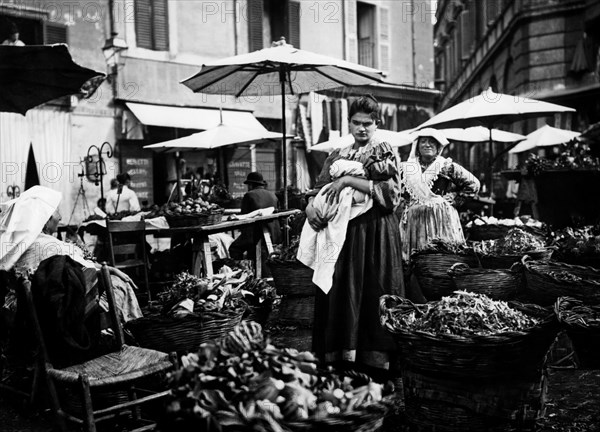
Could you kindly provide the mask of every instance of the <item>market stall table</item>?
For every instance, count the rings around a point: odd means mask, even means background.
[[[256,256],[256,275],[259,279],[262,273],[261,269],[262,265],[261,260],[261,244],[263,240],[270,255],[273,251],[270,235],[267,229],[267,224],[272,221],[277,219],[284,218],[298,214],[300,210],[294,209],[268,215],[255,217],[250,219],[225,221],[212,225],[168,228],[164,229],[147,230],[157,236],[183,234],[191,238],[193,243],[193,263],[192,274],[200,276],[204,267],[206,276],[212,276],[213,272],[209,235],[224,232],[251,227],[257,225],[262,227],[263,236],[256,246],[257,251]]]

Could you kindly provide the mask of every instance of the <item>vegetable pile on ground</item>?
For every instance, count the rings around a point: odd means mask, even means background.
[[[382,400],[384,386],[374,382],[366,375],[350,371],[337,373],[330,368],[320,370],[313,354],[289,348],[278,348],[265,341],[260,325],[254,322],[243,322],[218,343],[203,344],[198,352],[182,357],[183,367],[169,377],[173,396],[167,406],[161,430],[239,431],[244,430],[272,432],[287,431],[290,423],[315,419],[324,419],[332,415],[355,412]]]
[[[394,327],[410,330],[427,332],[433,334],[448,334],[461,336],[482,335],[491,335],[503,332],[518,331],[526,330],[538,324],[538,320],[510,307],[506,302],[493,300],[485,295],[457,290],[452,296],[443,297],[440,301],[427,303],[425,312],[415,310],[409,314],[395,313],[392,317]]]

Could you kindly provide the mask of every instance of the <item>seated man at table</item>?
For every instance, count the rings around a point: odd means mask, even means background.
[[[248,186],[248,191],[243,197],[241,205],[241,214],[247,214],[257,210],[272,207],[278,210],[278,199],[274,193],[266,189],[267,184],[259,172],[251,172],[244,183]],[[260,240],[262,236],[262,228],[258,226],[256,227],[243,229],[241,233],[229,247],[230,257],[237,260],[244,259],[244,253],[247,253],[247,258],[251,259],[255,259],[256,255],[256,245]],[[281,238],[280,226],[278,219],[268,223],[268,229],[273,243],[281,243]],[[266,259],[266,248],[264,248],[262,257]]]
[[[106,200],[106,213],[117,213],[123,211],[139,212],[141,209],[137,195],[130,187],[131,181],[131,176],[127,173],[118,174],[117,176],[118,185],[116,189],[112,189],[107,193]]]

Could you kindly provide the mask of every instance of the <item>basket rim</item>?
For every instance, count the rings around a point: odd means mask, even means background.
[[[513,301],[508,301],[508,305],[519,310],[528,309],[535,311],[540,315],[544,313],[544,317],[538,316],[541,320],[538,324],[523,331],[509,331],[501,332],[491,335],[473,335],[467,336],[448,334],[435,334],[419,330],[398,329],[391,326],[387,321],[388,300],[399,303],[400,306],[411,307],[419,311],[426,305],[416,305],[409,300],[395,295],[385,295],[380,298],[380,318],[381,324],[386,330],[395,335],[404,337],[408,339],[426,339],[432,341],[450,343],[456,343],[465,345],[482,344],[497,344],[512,341],[516,338],[523,337],[527,337],[536,332],[545,330],[546,327],[556,320],[556,316],[551,307],[544,307],[534,304],[530,304]]]
[[[568,296],[561,296],[555,301],[554,310],[559,322],[567,327],[593,330],[600,329],[600,322],[595,325],[590,325],[580,321],[571,321],[571,318],[582,317],[582,314],[573,312],[570,308],[578,306],[585,306],[597,309],[600,313],[600,304],[592,304],[594,305],[587,304],[582,300]]]
[[[555,261],[541,261],[531,260],[529,256],[524,256],[521,261],[526,273],[528,272],[546,280],[561,284],[600,287],[600,270],[589,266],[584,266]],[[538,267],[553,267],[562,269],[567,271],[570,269],[590,272],[596,275],[597,279],[583,279],[579,281],[570,281],[566,282],[549,274],[547,270],[543,272]]]

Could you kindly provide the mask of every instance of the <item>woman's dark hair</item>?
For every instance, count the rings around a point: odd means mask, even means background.
[[[349,111],[349,118],[352,118],[354,114],[359,113],[364,113],[369,115],[374,121],[378,123],[380,119],[380,109],[379,104],[375,97],[371,95],[366,95],[354,100],[350,106]]]

